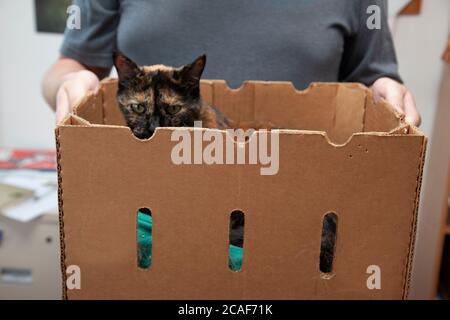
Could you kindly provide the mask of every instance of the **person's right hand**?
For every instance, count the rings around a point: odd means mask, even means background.
[[[63,120],[72,110],[77,103],[83,98],[88,91],[97,91],[99,84],[99,79],[93,72],[86,70],[82,70],[80,71],[72,72],[65,75],[63,80],[57,91],[56,102],[56,122],[57,124]]]

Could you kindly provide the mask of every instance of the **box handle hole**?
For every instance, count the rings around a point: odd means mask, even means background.
[[[333,264],[335,256],[336,241],[337,227],[337,216],[334,212],[330,212],[325,215],[323,219],[322,233],[321,238],[320,263],[320,271],[323,273],[331,273],[333,269]]]
[[[152,228],[153,224],[152,217],[152,213],[150,209],[146,208],[140,208],[137,212],[137,259],[138,267],[142,269],[147,269],[151,266],[152,262]]]
[[[243,258],[244,250],[244,233],[245,217],[243,212],[239,210],[236,210],[231,213],[230,217],[229,230],[229,260],[228,258],[229,269],[232,271],[237,272],[241,271],[242,267]]]

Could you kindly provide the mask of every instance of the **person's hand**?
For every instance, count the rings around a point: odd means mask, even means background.
[[[66,74],[57,92],[56,99],[56,122],[57,124],[64,119],[65,116],[71,112],[73,108],[88,91],[96,91],[99,86],[99,79],[93,72],[86,70],[82,70]]]
[[[384,99],[394,107],[396,111],[403,115],[404,115],[406,122],[415,126],[419,126],[421,123],[421,117],[417,110],[416,106],[415,101],[411,93],[405,86],[398,82],[392,79],[386,77],[382,77],[375,81],[371,88],[373,92],[375,101],[379,101],[382,97]]]

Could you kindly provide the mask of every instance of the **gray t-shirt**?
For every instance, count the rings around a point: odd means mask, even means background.
[[[398,74],[395,53],[387,22],[386,0],[94,0],[74,0],[81,10],[81,30],[67,30],[61,50],[62,55],[75,59],[88,66],[112,67],[112,52],[118,49],[141,65],[161,64],[180,66],[190,62],[203,53],[207,54],[208,60],[203,79],[225,79],[231,87],[239,87],[244,80],[265,80],[292,81],[297,88],[302,89],[315,81],[334,81],[359,82],[370,85],[379,77],[386,76],[401,81]],[[366,22],[372,14],[366,12],[370,5],[377,5],[381,10],[381,29],[369,29]]]

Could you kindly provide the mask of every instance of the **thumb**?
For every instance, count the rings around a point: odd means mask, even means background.
[[[404,95],[402,91],[400,90],[391,90],[387,89],[384,97],[386,101],[392,105],[396,111],[403,115],[404,115]]]
[[[417,110],[415,101],[411,93],[408,91],[405,95],[404,101],[405,109],[405,120],[406,122],[418,127],[421,123],[421,117],[418,111]]]
[[[62,122],[62,121],[69,112],[70,108],[69,98],[68,94],[64,85],[59,88],[59,89],[57,93],[56,102],[56,123],[57,125]]]

